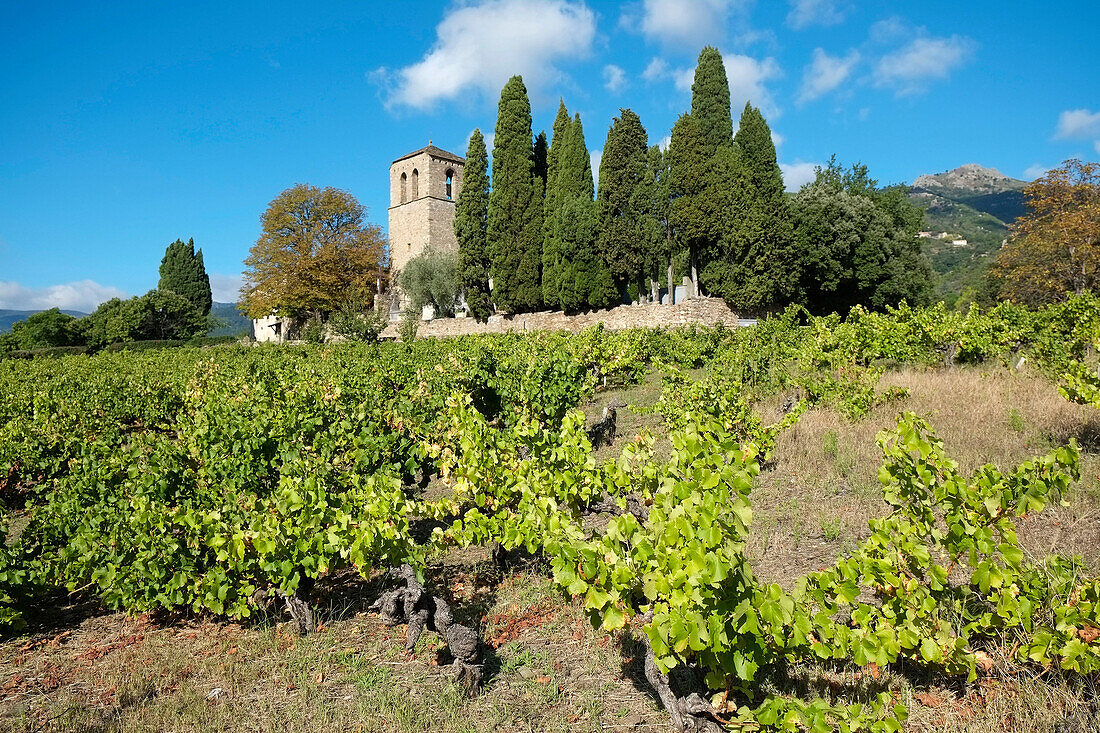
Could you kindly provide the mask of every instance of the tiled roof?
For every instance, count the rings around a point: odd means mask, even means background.
[[[406,154],[394,160],[393,163],[409,158],[413,157],[425,152],[434,157],[452,161],[457,163],[464,164],[465,162],[464,158],[444,150],[433,145],[429,145]]]

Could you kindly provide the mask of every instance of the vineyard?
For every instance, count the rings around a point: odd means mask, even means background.
[[[402,659],[422,658],[431,638],[449,672],[437,702],[459,707],[493,694],[514,671],[500,650],[540,617],[571,612],[588,618],[587,634],[621,657],[622,675],[662,710],[651,722],[690,731],[903,731],[914,726],[913,703],[933,684],[973,697],[992,680],[1030,680],[1075,697],[1060,730],[1091,730],[1100,718],[1095,686],[1100,670],[1100,550],[1023,542],[1041,513],[1098,490],[1092,413],[1100,404],[1095,348],[1100,341],[1100,301],[1086,296],[1038,312],[1006,305],[961,314],[939,307],[813,318],[793,309],[751,327],[489,336],[404,344],[195,348],[0,362],[0,578],[0,624],[5,630],[0,696],[33,700],[0,717],[12,729],[80,729],[48,696],[30,694],[12,659],[70,633],[49,622],[52,606],[77,598],[172,629],[201,621],[216,629],[292,629],[303,648],[340,622],[335,597],[397,631],[374,639]],[[869,513],[848,539],[784,578],[761,570],[778,552],[763,545],[758,493],[798,508],[795,486],[811,481],[783,459],[822,414],[839,421],[820,446],[847,485],[855,483],[844,432],[861,433],[871,416],[890,417],[877,439],[877,477],[861,488]],[[1036,384],[1057,394],[1058,408],[1081,416],[1082,431],[1045,430],[1033,456],[1005,465],[960,458],[915,406],[906,381],[943,380],[971,374],[975,384]],[[472,558],[466,584],[504,588],[518,579],[547,591],[537,609],[510,608],[511,625],[441,579],[463,558]],[[425,720],[374,720],[366,729],[424,729]],[[364,675],[377,668],[348,647],[340,658]],[[581,717],[560,727],[600,729],[602,717]],[[129,729],[124,709],[99,729]],[[1030,416],[1013,411],[1010,423],[1025,431]],[[821,520],[821,535],[841,535],[840,526]]]

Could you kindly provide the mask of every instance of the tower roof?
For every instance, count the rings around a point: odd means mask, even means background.
[[[416,156],[423,153],[427,153],[433,157],[452,161],[464,165],[465,159],[457,155],[444,150],[431,144],[406,154],[394,160],[391,164]]]

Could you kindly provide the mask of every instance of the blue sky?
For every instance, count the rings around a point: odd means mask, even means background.
[[[369,218],[385,227],[390,161],[429,142],[462,155],[473,127],[492,132],[499,89],[513,73],[523,73],[532,97],[536,130],[550,128],[560,95],[581,116],[596,163],[611,119],[622,106],[638,111],[653,143],[666,138],[677,116],[689,107],[691,70],[703,44],[717,45],[725,55],[736,115],[747,98],[763,109],[773,129],[788,186],[794,189],[834,152],[842,162],[864,161],[881,182],[900,182],[974,161],[1028,179],[1070,157],[1100,160],[1099,6],[1094,2],[859,2],[855,0],[646,0],[624,4],[559,0],[472,0],[468,2],[188,2],[43,3],[3,0],[0,42],[0,308],[91,308],[109,296],[141,294],[156,285],[157,266],[169,241],[191,237],[203,250],[217,300],[233,299],[243,260],[259,233],[259,215],[280,190],[299,182],[347,189],[369,208]]]

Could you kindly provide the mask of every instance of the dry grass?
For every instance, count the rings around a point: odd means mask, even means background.
[[[831,409],[812,410],[780,438],[770,467],[762,473],[753,492],[755,521],[749,551],[757,573],[769,581],[788,583],[801,574],[829,564],[841,553],[867,535],[867,520],[885,513],[877,473],[882,457],[875,438],[881,430],[892,428],[900,411],[912,411],[927,419],[966,475],[987,462],[1007,471],[1031,457],[1076,438],[1088,448],[1095,448],[1100,421],[1095,410],[1066,402],[1049,381],[1040,376],[1002,370],[956,369],[952,370],[904,370],[884,375],[880,387],[900,386],[910,390],[907,398],[877,408],[861,420],[852,423]],[[1095,566],[1100,560],[1100,456],[1086,451],[1082,463],[1082,479],[1074,488],[1067,507],[1053,506],[1020,524],[1020,538],[1025,548],[1036,554],[1080,554]]]
[[[148,616],[98,615],[68,627],[9,641],[0,650],[0,731],[425,731],[491,731],[658,730],[665,724],[666,717],[652,697],[631,680],[641,677],[640,666],[623,658],[630,638],[616,639],[594,632],[577,607],[555,593],[544,572],[523,571],[504,577],[494,576],[482,565],[472,568],[436,567],[436,578],[460,610],[479,612],[487,645],[489,679],[481,696],[468,700],[451,681],[444,645],[436,634],[425,634],[411,658],[403,655],[404,627],[387,628],[343,593],[320,633],[301,638],[285,624],[243,625],[197,620],[158,623]],[[378,589],[362,583],[364,592]]]

